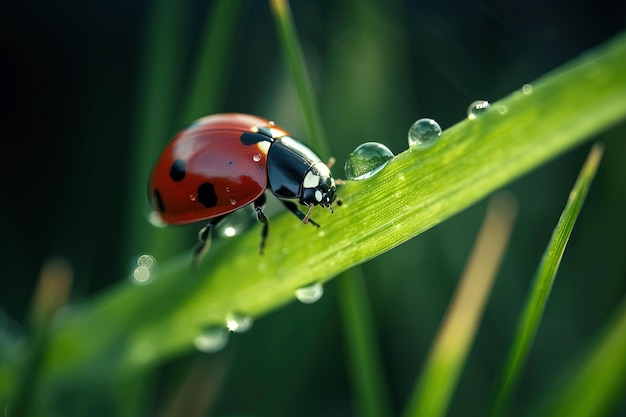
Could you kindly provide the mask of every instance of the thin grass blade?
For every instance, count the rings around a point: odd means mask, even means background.
[[[554,383],[554,390],[547,395],[542,407],[533,415],[541,417],[561,416],[574,417],[598,417],[614,415],[611,410],[623,399],[626,385],[626,300],[624,300],[614,317],[583,359],[575,361],[558,383]]]
[[[366,417],[390,416],[390,402],[384,382],[380,356],[376,347],[376,340],[362,272],[359,265],[341,274],[338,289],[346,342],[352,383],[357,401],[357,407]],[[329,155],[328,146],[317,104],[300,43],[296,31],[288,1],[284,0],[270,0],[284,51],[288,61],[291,74],[295,84],[307,132],[315,149]]]
[[[326,138],[322,125],[309,74],[298,36],[294,25],[293,18],[288,0],[270,0],[270,5],[274,14],[280,40],[288,62],[290,71],[293,78],[297,92],[305,126],[310,142],[314,149],[326,157],[330,155]]]
[[[429,354],[404,416],[409,417],[437,417],[445,415],[451,398],[466,360],[501,260],[509,239],[516,214],[516,208],[511,196],[498,195],[490,202],[484,222],[465,270],[439,331],[435,342]]]
[[[492,410],[491,415],[495,417],[506,414],[506,409],[513,391],[518,382],[536,334],[564,252],[568,241],[600,162],[603,150],[602,146],[596,144],[592,149],[570,194],[568,201],[555,229],[535,276],[534,283],[521,316],[512,346],[507,358]]]

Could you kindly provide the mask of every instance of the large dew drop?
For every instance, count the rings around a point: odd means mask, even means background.
[[[228,331],[225,327],[219,326],[212,326],[203,330],[194,340],[195,347],[200,351],[204,353],[213,353],[222,350],[228,342]]]
[[[368,142],[360,145],[349,155],[344,167],[346,177],[350,180],[363,180],[371,177],[381,170],[395,155],[385,146],[376,142]]]
[[[322,283],[317,282],[307,286],[296,289],[295,294],[296,298],[301,302],[307,304],[311,304],[316,302],[322,297],[324,292]]]
[[[442,130],[438,123],[432,119],[424,118],[416,121],[409,130],[408,135],[408,143],[410,147],[429,147],[436,143],[442,133]]]

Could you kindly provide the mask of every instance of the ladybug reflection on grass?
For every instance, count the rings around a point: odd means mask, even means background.
[[[332,212],[332,204],[335,199],[336,185],[329,168],[316,153],[269,120],[246,114],[229,113],[212,115],[199,119],[177,135],[160,156],[153,170],[149,185],[149,193],[152,206],[165,224],[178,225],[202,221],[209,221],[199,234],[199,243],[194,251],[194,267],[209,248],[212,229],[227,215],[252,203],[258,219],[262,226],[260,252],[263,253],[268,231],[268,220],[263,211],[265,199],[264,193],[268,189],[294,214],[303,222],[319,227],[309,216],[315,204],[326,207]],[[296,201],[306,208],[306,214],[299,210]]]

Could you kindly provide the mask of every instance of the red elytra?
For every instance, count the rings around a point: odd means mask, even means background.
[[[177,135],[161,155],[154,168],[150,183],[150,190],[152,205],[166,224],[183,224],[206,220],[231,213],[251,203],[262,195],[267,187],[267,154],[270,143],[265,136],[257,138],[250,137],[251,145],[247,145],[242,142],[242,134],[266,135],[270,132],[273,138],[289,135],[286,131],[263,118],[250,115],[233,113],[208,116],[198,120]],[[259,127],[267,129],[259,133]]]

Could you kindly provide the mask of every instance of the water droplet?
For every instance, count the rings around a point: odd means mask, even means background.
[[[485,100],[478,100],[471,103],[467,110],[468,119],[473,120],[477,118],[488,110],[490,106],[489,102]]]
[[[167,226],[167,225],[162,219],[160,215],[157,211],[150,211],[147,216],[148,222],[152,225],[156,227],[163,228]]]
[[[259,162],[261,159],[261,155],[259,154],[255,154],[253,157],[253,161],[255,162]]]
[[[196,196],[192,194],[189,196],[189,197],[191,201],[196,201]]]
[[[133,271],[131,279],[132,282],[138,285],[144,285],[149,283],[155,278],[157,270],[156,265],[156,261],[153,255],[145,254],[138,257],[136,261],[137,266]]]
[[[362,180],[371,177],[381,170],[394,156],[392,152],[385,146],[376,142],[368,142],[360,145],[348,156],[344,168],[347,178],[351,180]]]
[[[497,108],[498,113],[502,115],[506,114],[508,111],[508,110],[507,106],[503,105],[498,105]]]
[[[438,123],[432,119],[427,118],[423,118],[416,121],[409,130],[408,135],[408,142],[410,147],[428,147],[437,142],[442,132],[442,130]]]
[[[226,187],[225,191],[228,193],[231,191],[230,187]]]
[[[228,237],[232,237],[236,235],[237,234],[237,230],[236,228],[232,226],[228,226],[223,229],[223,232],[224,236]]]
[[[151,255],[147,254],[142,254],[144,255],[139,256],[137,260],[137,264],[138,266],[142,266],[147,268],[151,268],[156,262],[155,258]]]
[[[307,304],[315,303],[317,301],[321,298],[324,292],[322,283],[317,282],[307,286],[296,289],[295,294],[296,298],[301,302]]]
[[[524,95],[528,95],[532,94],[533,90],[533,89],[532,85],[528,84],[524,84],[522,88],[522,92]]]
[[[230,204],[234,206],[237,203],[235,199],[230,199]]]
[[[145,283],[149,280],[151,275],[150,272],[149,268],[148,268],[144,266],[140,266],[136,268],[135,269],[133,273],[133,277],[136,282],[140,284],[144,284]]]
[[[253,323],[253,319],[249,316],[239,313],[229,313],[226,317],[226,326],[229,331],[241,333],[245,332],[251,328]]]
[[[270,127],[274,127],[275,126],[275,122],[273,121],[269,121],[268,124]]]
[[[228,342],[228,331],[225,327],[219,326],[212,326],[203,330],[193,341],[196,348],[200,351],[206,353],[213,353],[222,350]]]

